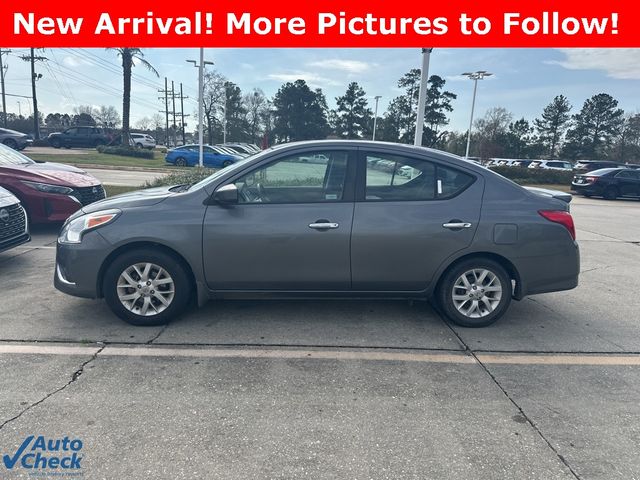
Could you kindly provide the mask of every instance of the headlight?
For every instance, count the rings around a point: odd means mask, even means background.
[[[32,188],[41,192],[48,193],[70,195],[73,191],[73,189],[69,187],[48,184],[44,183],[32,182],[23,180],[22,183]]]
[[[64,244],[76,244],[81,242],[83,234],[90,230],[103,226],[112,222],[122,213],[117,209],[110,209],[80,216],[64,224],[58,238],[58,242]]]

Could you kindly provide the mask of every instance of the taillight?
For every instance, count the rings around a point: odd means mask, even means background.
[[[572,217],[570,213],[565,211],[549,210],[541,210],[537,212],[542,216],[549,221],[563,225],[567,229],[571,236],[575,241],[576,235],[574,223]]]

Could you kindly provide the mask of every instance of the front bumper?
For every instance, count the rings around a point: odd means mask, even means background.
[[[54,284],[55,288],[70,295],[87,298],[98,298],[102,295],[101,281],[102,267],[107,257],[112,250],[112,246],[96,231],[89,231],[84,235],[81,244],[63,244],[57,243],[56,252],[56,265],[54,275]]]
[[[4,251],[28,242],[32,239],[27,231],[25,233],[19,236],[4,240],[0,242],[0,252]]]

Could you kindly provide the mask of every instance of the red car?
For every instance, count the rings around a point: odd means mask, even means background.
[[[63,164],[44,162],[37,162],[6,146],[0,144],[0,186],[8,190],[18,198],[26,210],[31,223],[39,223],[62,222],[79,209],[86,205],[105,198],[105,191],[98,179],[80,169]]]

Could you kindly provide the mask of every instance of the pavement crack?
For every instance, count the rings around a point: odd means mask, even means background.
[[[469,353],[492,381],[500,390],[506,399],[515,407],[526,422],[540,438],[544,441],[547,446],[556,456],[564,466],[568,469],[575,479],[581,480],[581,478],[564,457],[553,445],[546,437],[534,421],[527,415],[523,409],[500,383],[483,362],[478,357],[475,352],[466,344],[462,338],[453,328],[447,320],[445,323],[453,333],[466,348]]]
[[[0,424],[0,431],[9,424],[15,421],[21,417],[27,412],[48,400],[48,399],[66,389],[67,387],[76,382],[83,373],[86,366],[93,362],[104,349],[107,345],[101,345],[99,349],[87,360],[83,362],[77,370],[73,372],[70,379],[67,383],[47,394],[42,398],[26,407],[16,415]]]
[[[147,344],[151,344],[161,336],[166,330],[169,326],[168,322],[167,324],[164,325],[156,335],[146,342],[144,343]]]

